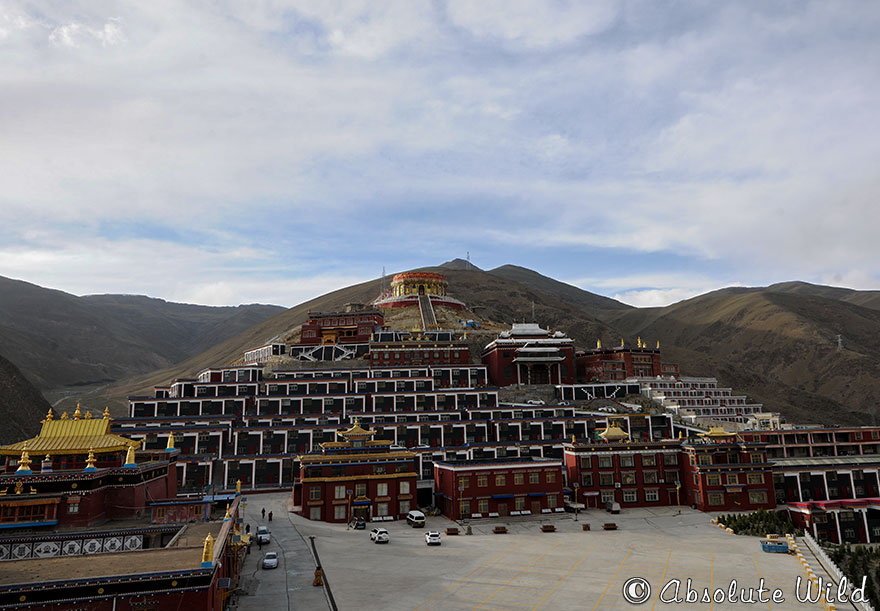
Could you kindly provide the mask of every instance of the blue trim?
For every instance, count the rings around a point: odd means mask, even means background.
[[[20,528],[27,527],[44,526],[57,525],[59,521],[55,520],[50,521],[36,522],[22,523],[24,522],[18,523],[0,524],[0,529]]]
[[[33,473],[32,470],[17,470],[14,475],[30,475]]]
[[[511,494],[502,494],[498,495],[492,495],[491,498],[494,499],[501,499],[514,498],[515,495]]]
[[[367,506],[372,504],[372,501],[356,501],[352,503],[355,506]]]
[[[547,496],[547,492],[533,492],[528,494],[529,497],[538,497]]]

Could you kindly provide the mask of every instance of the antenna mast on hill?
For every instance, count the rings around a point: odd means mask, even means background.
[[[466,251],[466,259],[469,264],[470,262],[470,255],[469,251],[470,250]]]
[[[838,351],[842,351],[844,347],[843,342],[842,335],[838,334],[837,337],[837,349]]]

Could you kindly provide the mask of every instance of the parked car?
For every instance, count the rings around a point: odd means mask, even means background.
[[[364,519],[360,517],[356,518],[353,518],[350,525],[353,529],[358,530],[362,530],[366,528],[366,524]]]
[[[276,552],[269,552],[265,554],[262,563],[262,569],[273,569],[278,567],[278,558]]]
[[[611,501],[606,501],[606,511],[615,514],[620,514],[620,507],[619,503]]]
[[[427,545],[441,545],[440,533],[435,531],[430,531],[425,533],[425,539]]]
[[[532,399],[534,400],[528,400],[525,402],[529,405],[535,405],[542,406],[546,404],[545,401],[541,400],[536,400]]]
[[[415,510],[411,510],[407,515],[406,519],[408,524],[414,528],[419,527],[425,527],[425,515],[421,511]]]
[[[390,540],[389,534],[387,530],[382,528],[375,528],[370,531],[370,538],[376,543],[388,543]]]
[[[268,527],[264,526],[259,526],[256,535],[258,543],[262,544],[266,544],[270,543],[271,535]]]

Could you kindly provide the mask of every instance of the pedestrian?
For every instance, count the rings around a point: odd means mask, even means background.
[[[271,510],[268,515],[268,521],[272,521],[273,514]]]
[[[258,543],[258,550],[261,550],[262,548],[262,541],[259,537],[257,541]]]
[[[266,509],[264,508],[262,508],[262,518],[265,519],[266,517]]]
[[[251,527],[249,523],[247,524],[246,525],[246,534],[249,534],[250,532]]]

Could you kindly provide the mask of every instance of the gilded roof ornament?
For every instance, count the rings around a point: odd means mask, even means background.
[[[601,339],[597,339],[596,343],[596,347],[597,349],[601,349],[602,347]]]
[[[30,471],[31,462],[27,448],[27,445],[25,444],[20,457],[19,462],[19,466],[16,472],[25,472],[29,473]]]
[[[51,407],[50,407],[47,413],[45,420],[48,421],[52,421],[54,418],[53,411]]]
[[[111,419],[109,409],[109,407],[105,407],[105,409],[103,413],[103,419],[109,420]]]
[[[92,470],[96,469],[96,460],[95,455],[93,449],[90,448],[87,459],[86,464],[86,470]]]
[[[134,444],[128,445],[128,450],[127,452],[124,466],[128,467],[132,467],[136,466],[135,455],[135,448]]]
[[[168,440],[166,446],[166,450],[174,450],[175,448],[175,443],[174,434],[172,431],[169,435]]]
[[[60,419],[63,420],[67,420],[69,419],[68,414],[65,410],[62,414]]]
[[[88,420],[92,419],[92,415],[91,412],[87,410],[85,413],[84,419]]]
[[[612,422],[608,424],[605,430],[598,435],[608,441],[618,441],[629,438],[629,434],[625,431],[617,424]]]
[[[213,555],[214,540],[210,533],[208,533],[204,541],[201,567],[206,568],[213,566]]]
[[[660,350],[660,342],[661,341],[657,340],[656,345],[656,349]]]
[[[75,412],[74,410],[73,419],[78,421],[81,417],[80,405],[77,401]]]
[[[622,337],[621,340],[620,348],[624,348],[624,340]]]
[[[230,510],[230,506],[227,502],[226,510],[224,518],[224,521],[228,521],[231,520]]]

